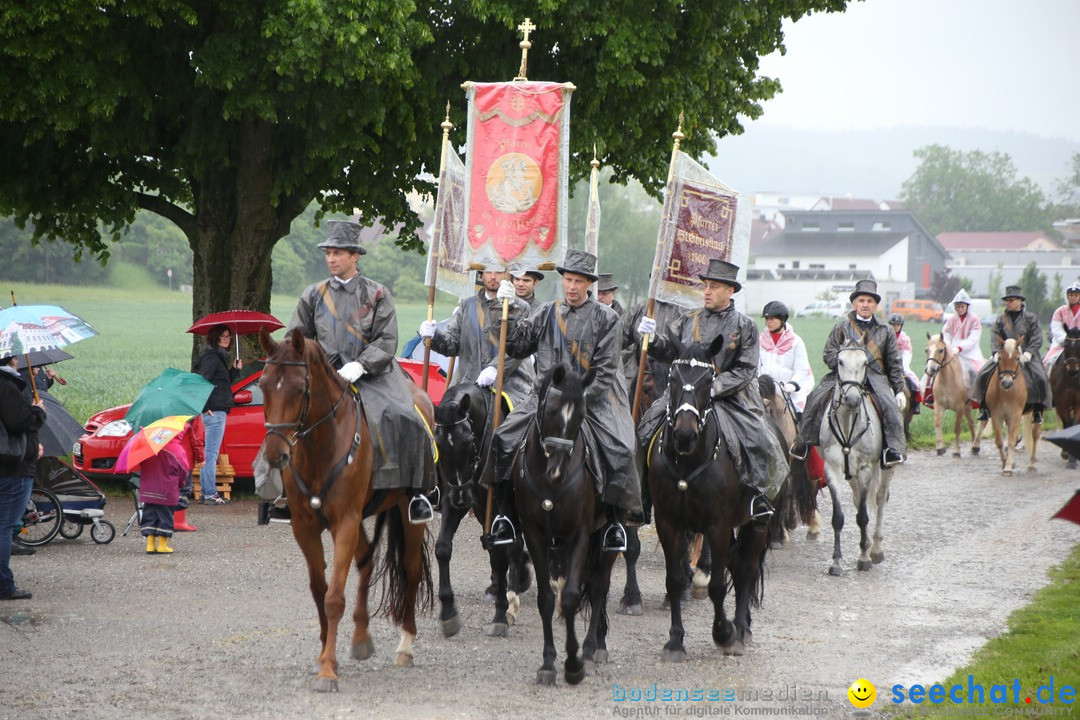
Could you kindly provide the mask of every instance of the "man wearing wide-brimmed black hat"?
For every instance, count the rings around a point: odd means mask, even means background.
[[[410,521],[418,524],[433,518],[432,505],[422,493],[434,479],[428,432],[419,414],[414,410],[409,381],[394,361],[398,343],[396,311],[391,294],[386,287],[360,274],[357,265],[360,256],[367,253],[359,242],[361,225],[350,221],[328,221],[328,238],[317,246],[323,250],[331,277],[307,288],[301,296],[287,332],[299,327],[306,337],[317,340],[340,375],[355,386],[359,392],[375,449],[372,481],[376,489],[411,488],[415,494],[409,508]]]
[[[615,283],[613,273],[599,273],[596,285],[597,300],[602,304],[612,308],[621,316],[625,310],[615,298],[615,293],[619,286]]]
[[[586,389],[587,417],[582,429],[589,451],[599,457],[603,478],[601,500],[608,508],[610,520],[604,534],[604,550],[620,551],[626,548],[625,530],[619,521],[628,511],[640,513],[640,483],[635,461],[635,438],[628,400],[620,379],[620,354],[619,317],[612,309],[597,302],[589,289],[597,279],[595,255],[572,248],[556,269],[562,276],[563,298],[543,305],[526,317],[517,312],[510,319],[506,348],[508,357],[523,358],[535,355],[537,382],[549,376],[553,369],[565,361],[579,374],[592,370],[595,377]],[[507,479],[515,450],[520,444],[536,411],[537,399],[534,394],[527,402],[514,408],[495,434],[497,482]],[[500,288],[499,297],[514,298],[514,289]]]
[[[758,331],[753,320],[735,309],[731,299],[742,287],[737,278],[739,267],[720,259],[711,259],[706,272],[698,276],[705,283],[703,307],[689,312],[669,323],[665,331],[657,333],[655,319],[643,316],[637,327],[638,334],[654,336],[648,347],[649,355],[669,364],[676,359],[680,348],[697,343],[709,344],[720,335],[730,339],[712,359],[716,372],[711,389],[712,408],[741,480],[758,491],[750,503],[750,518],[765,520],[774,513],[768,499],[774,498],[787,473],[784,451],[764,420],[764,409],[756,382],[759,359]],[[638,439],[646,447],[658,430],[668,409],[668,402],[655,401],[638,424]]]
[[[1045,369],[1039,357],[1042,340],[1040,324],[1037,316],[1026,309],[1021,287],[1017,285],[1006,286],[1002,300],[1005,304],[1005,309],[997,318],[991,330],[991,358],[977,373],[970,398],[982,405],[979,416],[980,421],[989,420],[989,413],[985,405],[985,396],[990,376],[997,367],[997,355],[1006,339],[1015,339],[1021,352],[1020,360],[1025,377],[1028,396],[1025,412],[1033,412],[1032,422],[1037,424],[1042,422],[1044,410],[1052,405],[1052,395]]]
[[[807,400],[798,436],[790,449],[791,456],[805,460],[809,446],[818,444],[824,413],[837,381],[837,354],[847,341],[853,340],[865,346],[868,356],[866,384],[875,396],[882,416],[885,439],[882,460],[882,467],[891,467],[905,461],[906,441],[901,413],[905,406],[903,366],[895,334],[890,327],[878,321],[875,314],[880,299],[875,280],[859,280],[849,297],[853,310],[833,328],[825,344],[823,359],[829,371],[811,392]]]

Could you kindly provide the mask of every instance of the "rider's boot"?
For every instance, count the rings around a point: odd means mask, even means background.
[[[989,421],[990,416],[988,409],[984,404],[980,409],[977,419],[978,421],[983,422]]]
[[[1041,407],[1037,407],[1033,409],[1032,416],[1032,424],[1041,424],[1043,421],[1043,411]]]
[[[912,415],[919,415],[921,411],[920,408],[920,403],[916,400],[912,400]]]
[[[418,493],[411,498],[408,508],[408,519],[411,524],[425,524],[430,522],[433,518],[433,508],[431,503],[427,496],[422,493]]]

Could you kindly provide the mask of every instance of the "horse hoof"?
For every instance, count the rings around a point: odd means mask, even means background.
[[[396,667],[413,667],[413,656],[410,654],[399,652],[396,656],[393,665]]]
[[[857,569],[860,571],[868,571],[872,569],[873,565],[872,561],[864,560],[859,560],[857,563]]]
[[[324,693],[328,692],[338,692],[339,688],[337,679],[328,677],[316,677],[312,684],[312,691]]]
[[[937,448],[937,456],[941,456],[945,455],[947,451],[946,448]]]
[[[643,615],[643,607],[641,603],[633,603],[631,604],[621,600],[618,612],[624,615],[639,616]]]
[[[696,600],[703,600],[708,598],[708,587],[695,585],[692,589],[691,594],[692,598]]]
[[[665,648],[662,654],[662,662],[680,663],[686,661],[687,655],[683,648],[672,650]]]
[[[819,539],[820,535],[820,531],[808,530],[806,536],[807,540],[815,541]]]
[[[978,446],[973,446],[970,451],[972,455],[979,455],[980,451],[980,447]]]
[[[952,455],[953,458],[958,459],[962,457],[961,452],[959,451],[954,451]]]
[[[842,568],[837,564],[833,564],[835,565],[830,566],[828,573],[832,576],[836,576],[837,577],[842,576],[843,572]]]
[[[581,683],[586,676],[586,668],[582,662],[576,669],[572,670],[568,667],[565,670],[564,676],[567,683],[571,685],[576,685]]]
[[[539,685],[554,686],[556,679],[556,674],[554,670],[541,668],[537,672],[537,682]]]
[[[454,616],[441,622],[441,627],[443,635],[447,638],[452,637],[460,631],[462,626],[460,616],[455,614]]]
[[[1066,467],[1068,469],[1076,469],[1078,464],[1076,460],[1077,459],[1070,459],[1067,464]]]
[[[1026,468],[1028,473],[1033,473],[1037,472],[1037,467],[1034,465],[1030,465]]]
[[[871,552],[870,556],[873,564],[880,564],[885,559],[885,555],[883,551],[879,551],[875,552]]]
[[[727,656],[741,656],[745,654],[745,646],[743,641],[736,639],[723,648],[723,654]]]
[[[1002,470],[1002,475],[1006,477],[1011,477],[1013,473],[1011,470]]]
[[[509,626],[505,623],[491,623],[485,630],[485,635],[489,637],[508,637],[508,632]]]
[[[593,653],[593,661],[597,664],[603,664],[608,662],[609,658],[609,654],[607,650],[603,648],[596,648]]]
[[[595,675],[596,671],[597,664],[594,660],[584,659],[583,662],[583,669],[586,676],[591,676]]]
[[[484,601],[491,604],[495,604],[496,600],[496,595],[497,589],[494,585],[490,585],[485,591],[484,596]]]
[[[375,649],[373,640],[370,638],[364,642],[351,644],[351,657],[357,660],[366,660],[373,656]]]

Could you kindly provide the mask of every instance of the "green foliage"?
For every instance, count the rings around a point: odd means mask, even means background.
[[[32,229],[20,229],[12,219],[0,218],[0,254],[5,260],[0,266],[0,280],[17,280],[49,284],[93,284],[103,282],[108,276],[106,269],[99,263],[84,259],[80,261],[73,258],[70,246],[64,243],[45,240],[35,244],[32,240]]]
[[[1043,194],[1035,183],[1027,178],[1019,178],[1009,155],[998,152],[986,153],[977,150],[966,153],[938,145],[919,148],[913,153],[920,163],[914,174],[903,183],[900,197],[919,217],[935,235],[944,232],[1049,230],[1053,219],[1048,214]]]
[[[835,300],[837,296],[836,292],[830,287],[824,287],[815,297],[815,299],[824,301],[831,302]]]
[[[963,279],[958,276],[951,275],[951,269],[947,268],[942,271],[935,271],[932,276],[931,283],[929,290],[930,296],[936,301],[945,305],[951,302],[957,293],[963,286]],[[969,287],[972,282],[968,280]]]
[[[1048,299],[1047,294],[1047,287],[1046,276],[1038,268],[1033,260],[1025,268],[1020,277],[1019,282],[1024,296],[1027,309],[1038,316],[1044,321],[1048,320],[1057,306],[1056,299]]]
[[[162,215],[180,228],[193,251],[194,315],[230,307],[269,308],[273,247],[313,200],[326,212],[354,213],[399,230],[397,243],[416,248],[419,220],[406,201],[409,190],[432,191],[429,172],[439,164],[439,122],[450,99],[457,143],[463,136],[462,80],[511,79],[518,67],[516,26],[524,15],[519,3],[502,0],[451,3],[432,0],[214,1],[194,5],[170,0],[102,0],[94,3],[60,0],[49,4],[9,3],[0,12],[0,192],[0,214],[33,224],[34,238],[58,238],[103,259],[140,208]],[[686,110],[684,150],[698,157],[714,151],[717,138],[742,132],[740,118],[758,118],[762,102],[780,91],[777,80],[759,76],[759,57],[783,48],[782,22],[815,11],[843,11],[847,0],[772,0],[768,2],[549,0],[529,11],[537,27],[528,70],[529,78],[575,82],[570,173],[585,177],[594,142],[618,182],[636,178],[657,194],[667,171],[670,136],[680,111]],[[286,256],[283,272],[295,271],[295,262]]]
[[[988,282],[988,289],[989,295],[992,305],[996,306],[1003,292],[1003,262],[998,262],[995,270],[991,272]]]

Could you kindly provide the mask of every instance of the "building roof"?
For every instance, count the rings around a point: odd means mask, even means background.
[[[1040,241],[1052,243],[1056,248],[1058,244],[1041,232],[1037,231],[1029,232],[947,232],[937,235],[938,242],[948,250],[1019,250],[1028,249],[1032,244]]]
[[[858,269],[780,269],[758,268],[751,267],[747,269],[747,280],[804,280],[853,281],[875,278],[870,270]]]
[[[852,256],[881,255],[907,237],[907,233],[875,231],[877,232],[818,232],[784,233],[773,237],[753,251],[756,256],[804,257],[809,255],[818,256]]]
[[[811,209],[815,211],[839,211],[862,210],[878,210],[882,209],[881,204],[875,200],[858,198],[823,196]]]
[[[782,232],[783,228],[780,224],[773,220],[767,220],[755,217],[751,222],[750,241],[750,247],[753,248],[762,244],[779,232]]]

